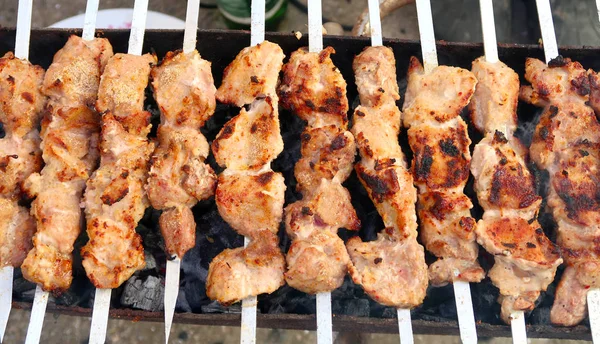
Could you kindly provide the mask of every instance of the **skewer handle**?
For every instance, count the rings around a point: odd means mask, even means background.
[[[382,39],[382,30],[379,4],[379,0],[368,0],[369,15],[371,43],[372,46],[383,46]]]
[[[97,14],[99,6],[99,0],[88,0],[87,2],[85,14],[84,18],[84,22],[82,36],[82,40],[92,40],[94,39],[96,24]]]
[[[19,0],[17,19],[15,51],[14,53],[17,58],[24,59],[28,59],[29,55],[30,37],[31,26],[32,8],[32,4],[33,0]]]
[[[468,282],[455,280],[453,283],[458,320],[461,340],[463,344],[468,344],[477,343],[477,336],[474,315],[471,294],[470,286]]]
[[[265,13],[266,7],[265,0],[252,0],[251,5],[251,46],[257,45],[263,42],[265,38]]]
[[[511,328],[513,344],[527,344],[526,326],[525,319],[523,311],[517,311],[511,314]]]
[[[42,328],[46,310],[49,294],[42,289],[39,285],[37,285],[34,298],[30,320],[26,337],[25,344],[36,344],[40,342]]]
[[[135,0],[133,11],[133,15],[128,49],[129,54],[137,55],[141,55],[142,52],[147,14],[148,0]]]
[[[320,52],[323,48],[323,39],[322,16],[322,5],[321,0],[308,0],[308,22],[309,44],[309,52]]]
[[[332,328],[331,305],[331,293],[329,292],[316,293],[317,324],[317,344],[331,344],[333,340],[332,337]]]
[[[411,320],[411,314],[409,309],[402,309],[398,308],[397,311],[398,323],[399,327],[400,343],[403,344],[414,344],[412,325]]]
[[[10,265],[0,269],[0,343],[3,343],[4,336],[8,321],[10,312],[12,307],[12,301],[13,279],[14,268]]]
[[[195,50],[196,47],[197,37],[198,20],[199,12],[200,0],[188,0],[187,6],[185,26],[184,35],[183,48],[183,52],[187,54]]]
[[[493,4],[492,0],[480,0],[481,24],[482,24],[483,40],[485,55],[486,60],[491,63],[499,62],[498,56],[497,41],[496,35],[494,15],[493,8]]]
[[[107,325],[109,313],[111,296],[111,289],[96,289],[92,315],[92,316],[89,344],[105,344]]]
[[[425,73],[429,73],[433,69],[438,66],[437,53],[435,41],[434,29],[432,15],[430,0],[416,0],[416,5],[418,18],[418,22],[421,46],[424,67]]]
[[[600,344],[600,289],[590,289],[587,294],[588,309],[590,324],[592,335],[593,343]]]
[[[547,63],[552,59],[558,57],[558,50],[557,43],[553,21],[551,9],[549,0],[536,0],[536,3],[540,26],[545,57]]]

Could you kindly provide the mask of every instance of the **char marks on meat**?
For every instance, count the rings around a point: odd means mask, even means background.
[[[318,53],[309,52],[307,48],[302,48],[292,53],[289,62],[284,66],[282,81],[278,90],[282,106],[290,110],[308,123],[302,134],[301,157],[294,169],[298,191],[304,195],[302,199],[286,207],[285,212],[286,231],[293,241],[287,255],[287,271],[285,275],[286,282],[292,287],[307,293],[329,292],[341,286],[351,264],[349,255],[337,233],[338,229],[343,227],[352,230],[359,229],[360,223],[350,201],[350,194],[341,184],[350,175],[356,151],[354,136],[347,130],[348,123],[347,112],[346,83],[340,72],[334,65],[330,57],[336,51],[329,46]]]
[[[390,47],[367,47],[354,60],[353,67],[360,97],[361,105],[355,109],[352,131],[356,139],[362,160],[355,167],[359,179],[364,186],[382,218],[386,228],[379,233],[376,241],[364,242],[358,237],[354,237],[349,240],[347,246],[351,261],[350,273],[354,282],[362,286],[372,299],[382,304],[399,308],[414,308],[422,303],[426,293],[428,278],[424,249],[417,241],[417,218],[415,206],[417,199],[417,192],[398,141],[401,123],[401,113],[395,103],[399,98],[394,55]]]
[[[275,88],[285,55],[278,45],[265,41],[255,46],[244,48],[225,70],[222,84],[215,95],[220,102],[240,106],[250,105],[248,109],[242,108],[240,113],[225,124],[212,144],[212,150],[218,164],[226,169],[218,177],[215,199],[220,215],[233,229],[251,240],[247,247],[224,250],[210,264],[206,286],[207,296],[225,305],[237,302],[247,297],[273,292],[284,285],[285,260],[279,247],[277,233],[282,218],[285,189],[283,174],[272,171],[270,164],[283,150],[283,140],[281,135],[278,108],[278,99]]]
[[[517,74],[502,62],[488,63],[483,57],[474,60],[472,70],[478,80],[474,96],[469,106],[472,120],[476,126],[485,136],[475,147],[471,164],[471,170],[475,180],[474,187],[485,213],[476,226],[477,240],[483,248],[495,257],[495,263],[488,275],[500,292],[498,301],[501,305],[501,317],[506,323],[510,323],[512,313],[516,311],[529,311],[533,309],[541,291],[545,291],[548,285],[553,281],[557,268],[562,262],[557,247],[546,237],[537,220],[541,199],[536,193],[534,177],[529,171],[526,165],[527,150],[514,135],[517,124],[516,111],[519,89],[519,79]]]
[[[144,252],[140,235],[134,230],[149,204],[144,186],[148,178],[149,161],[155,145],[146,138],[151,128],[149,120],[151,114],[144,110],[144,91],[148,83],[151,67],[157,62],[155,56],[148,54],[140,56],[121,54],[116,54],[108,62],[102,75],[98,92],[97,110],[103,114],[101,128],[100,153],[101,159],[100,166],[88,181],[84,197],[89,241],[81,250],[85,270],[88,277],[96,288],[117,288],[135,272],[145,266]]]
[[[19,267],[22,263],[32,246],[31,240],[36,230],[35,221],[26,207],[21,206],[17,203],[25,196],[22,191],[22,185],[31,174],[39,172],[42,166],[39,126],[46,98],[41,89],[44,77],[44,70],[39,66],[35,66],[25,60],[18,59],[10,52],[0,58],[0,120],[4,126],[5,136],[0,139],[0,204],[0,268],[7,266]]]
[[[204,162],[209,152],[208,142],[199,130],[213,114],[216,106],[215,96],[216,90],[211,71],[211,63],[201,58],[198,52],[195,50],[189,53],[179,52],[169,52],[159,65],[155,66],[151,72],[154,95],[161,112],[161,122],[157,132],[158,144],[152,156],[152,163],[146,188],[151,205],[156,209],[163,210],[159,220],[160,229],[169,255],[183,258],[184,254],[195,245],[196,226],[191,209],[198,201],[213,197],[216,186],[216,175],[210,166]]]
[[[100,128],[100,116],[91,106],[96,100],[101,75],[107,61],[113,54],[112,47],[107,39],[99,38],[89,41],[73,35],[61,50],[56,53],[54,59],[45,76],[43,91],[48,97],[47,113],[42,123],[42,148],[45,165],[40,173],[32,174],[26,182],[25,187],[30,196],[35,198],[32,204],[32,215],[37,219],[37,232],[33,239],[34,246],[23,263],[22,271],[25,278],[41,285],[43,289],[57,294],[65,291],[71,286],[74,243],[80,233],[83,220],[81,201],[87,180],[98,165],[99,155],[98,149]]]
[[[482,280],[485,274],[477,262],[478,250],[474,229],[475,221],[470,215],[471,201],[463,192],[469,175],[469,167],[471,158],[469,150],[470,141],[467,131],[467,126],[460,114],[473,95],[477,81],[472,73],[464,69],[440,65],[427,74],[416,57],[411,57],[408,73],[408,84],[403,107],[403,121],[414,156],[411,168],[415,184],[419,192],[417,209],[421,224],[420,232],[422,241],[427,249],[440,259],[428,267],[430,282],[434,285],[444,285],[455,280],[478,282]]]
[[[566,58],[559,63],[551,62],[547,65],[538,59],[528,58],[525,67],[525,77],[532,85],[521,87],[520,98],[527,102],[544,108],[539,122],[536,127],[530,150],[531,157],[538,167],[548,171],[550,178],[547,203],[557,224],[557,241],[567,266],[557,288],[551,314],[552,323],[565,326],[573,326],[582,321],[586,314],[586,299],[587,289],[600,287],[600,181],[600,125],[594,112],[598,103],[597,75],[592,71],[585,70],[579,63]]]

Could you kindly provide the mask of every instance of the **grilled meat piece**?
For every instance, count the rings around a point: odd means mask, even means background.
[[[548,285],[553,281],[557,268],[562,262],[558,249],[546,236],[536,219],[542,199],[536,194],[534,177],[527,168],[525,161],[527,151],[513,134],[517,124],[516,110],[517,106],[519,80],[518,75],[502,62],[491,63],[482,58],[475,59],[472,70],[478,80],[474,96],[469,106],[472,120],[476,127],[486,135],[475,147],[471,168],[475,181],[474,187],[477,193],[479,202],[485,211],[476,228],[477,240],[486,250],[495,257],[495,264],[489,272],[490,279],[500,290],[501,317],[506,323],[510,323],[512,313],[516,311],[528,311],[533,309],[541,291],[545,291]]]
[[[108,40],[98,38],[88,41],[84,40],[80,37],[71,35],[63,48],[56,53],[44,79],[44,92],[50,99],[50,105],[56,108],[71,107],[75,104],[81,104],[93,107],[97,100],[99,83],[100,78],[108,61],[113,55],[113,49]]]
[[[1,267],[8,266],[19,267],[26,257],[32,246],[31,240],[36,230],[35,219],[29,214],[29,210],[25,207],[19,206],[17,202],[0,196],[0,215],[2,220],[0,223],[0,259]]]
[[[70,287],[72,280],[72,266],[74,243],[81,231],[82,219],[81,201],[86,181],[98,164],[99,154],[98,148],[100,127],[100,115],[88,106],[95,101],[101,73],[107,60],[112,54],[112,48],[106,39],[99,38],[91,41],[85,41],[76,36],[72,36],[64,47],[57,53],[44,81],[44,92],[49,98],[47,115],[42,124],[42,146],[45,165],[41,173],[32,174],[25,184],[25,188],[35,200],[32,204],[32,213],[37,221],[37,232],[33,239],[34,247],[23,264],[22,270],[25,278],[41,285],[43,289],[57,294],[65,291]]]
[[[250,110],[242,109],[240,114],[226,123],[213,142],[212,150],[218,164],[229,169],[238,170],[257,170],[268,164],[278,156],[283,150],[283,140],[279,131],[280,126],[277,107],[277,98],[268,97],[255,100],[250,106]]]
[[[307,123],[310,128],[324,127],[328,125],[333,125],[339,128],[346,128],[348,121],[347,115],[348,109],[348,101],[346,95],[346,83],[340,72],[331,60],[330,55],[336,53],[332,47],[327,47],[318,53],[312,53],[305,47],[299,49],[293,53],[289,61],[284,65],[282,81],[278,90],[282,106],[293,112]]]
[[[221,217],[237,232],[244,236],[252,237],[252,233],[256,231],[268,230],[273,233],[277,233],[283,216],[282,211],[284,203],[284,194],[286,188],[282,174],[270,170],[255,174],[234,173],[224,172],[219,176],[216,194],[216,203]]]
[[[90,241],[81,249],[82,263],[91,282],[98,288],[115,288],[120,285],[145,264],[141,237],[134,230],[149,204],[145,190],[145,185],[148,178],[149,160],[155,146],[145,137],[150,129],[149,118],[150,114],[143,110],[144,90],[148,82],[151,66],[156,63],[156,57],[151,55],[138,56],[122,54],[116,54],[108,63],[102,76],[99,88],[97,108],[103,112],[100,148],[101,158],[100,166],[88,181],[84,199],[86,208],[87,230]]]
[[[5,136],[0,139],[0,199],[2,216],[0,218],[0,268],[7,266],[19,267],[32,246],[31,239],[35,231],[35,221],[29,214],[27,209],[17,204],[23,197],[22,184],[31,174],[39,171],[42,166],[40,143],[40,136],[38,128],[46,98],[41,92],[41,88],[44,76],[44,71],[41,67],[33,65],[27,61],[15,58],[13,54],[9,52],[0,59],[0,121],[3,125]]]
[[[347,131],[347,120],[348,103],[346,97],[346,83],[338,69],[333,64],[329,55],[335,52],[330,46],[318,53],[310,53],[307,48],[302,48],[292,53],[290,60],[283,68],[284,74],[278,92],[281,98],[281,104],[307,122],[307,126],[302,134],[302,156],[295,167],[295,175],[298,182],[298,189],[303,195],[303,199],[287,206],[285,210],[286,231],[293,241],[287,256],[288,271],[285,276],[287,283],[294,288],[307,293],[327,292],[336,289],[341,285],[350,265],[347,251],[343,249],[343,241],[337,237],[337,230],[343,227],[353,230],[358,230],[360,223],[350,201],[350,194],[341,184],[350,174],[355,155],[356,147],[353,135]]]
[[[157,67],[152,70],[152,84],[156,100],[161,110],[161,123],[158,129],[158,145],[152,156],[152,164],[146,188],[151,205],[156,209],[163,210],[159,222],[160,227],[168,254],[182,257],[195,243],[195,234],[196,226],[190,209],[199,201],[212,197],[216,187],[216,175],[210,166],[204,162],[209,152],[208,142],[199,129],[213,114],[216,105],[215,96],[216,90],[210,68],[210,62],[202,59],[196,50],[188,54],[181,52],[175,53],[169,52]]]
[[[256,232],[251,241],[246,248],[227,249],[222,252],[211,261],[207,278],[206,291],[207,296],[214,300],[218,300],[221,304],[228,305],[239,301],[246,297],[266,293],[272,293],[285,284],[283,277],[285,266],[285,260],[278,246],[278,237],[269,230]]]
[[[434,285],[443,285],[456,279],[471,282],[479,282],[484,276],[484,272],[477,262],[478,248],[474,231],[476,221],[469,215],[472,204],[469,198],[464,195],[463,190],[469,175],[469,166],[471,158],[469,150],[470,141],[467,131],[467,126],[460,116],[462,109],[469,103],[477,82],[472,72],[459,68],[440,66],[426,74],[417,58],[412,57],[409,65],[407,90],[403,107],[404,126],[408,128],[409,143],[414,154],[412,169],[415,185],[419,188],[418,207],[418,214],[421,221],[421,238],[427,249],[440,259],[429,267],[430,282]]]
[[[597,76],[591,71],[586,71],[579,63],[559,57],[546,64],[536,59],[527,59],[525,67],[525,77],[532,86],[522,86],[520,96],[522,100],[545,108],[536,127],[530,151],[532,158],[539,168],[547,170],[550,176],[548,205],[557,224],[557,242],[567,265],[557,289],[551,315],[552,323],[564,326],[574,326],[585,318],[587,289],[600,287],[600,272],[598,268],[600,261],[598,244],[600,240],[600,200],[598,196],[600,171],[600,127],[593,108],[595,101],[589,102],[591,85],[595,85]]]
[[[207,282],[207,296],[224,304],[231,304],[249,296],[273,292],[284,284],[285,261],[279,248],[277,233],[282,217],[285,191],[286,187],[282,174],[273,172],[269,164],[284,150],[278,114],[276,87],[279,73],[285,56],[278,45],[266,41],[253,47],[245,48],[225,70],[222,84],[216,95],[219,101],[240,106],[250,105],[248,109],[244,108],[238,115],[226,123],[212,144],[212,150],[218,164],[227,168],[219,175],[215,199],[220,214],[233,229],[251,240],[247,247],[222,251],[210,264]]]
[[[405,158],[398,143],[401,121],[401,114],[394,102],[399,98],[396,80],[395,60],[392,49],[385,47],[368,47],[354,59],[353,67],[362,105],[355,110],[352,131],[358,143],[361,160],[355,167],[358,177],[370,196],[383,220],[386,228],[378,234],[377,241],[364,242],[358,237],[351,238],[346,246],[352,262],[350,269],[350,273],[355,283],[361,285],[374,300],[382,304],[399,308],[414,308],[423,302],[428,284],[427,266],[425,262],[424,249],[417,241],[417,221],[415,205],[417,198],[412,176],[407,170]]]
[[[223,80],[222,84],[217,91],[216,97],[221,103],[232,104],[238,107],[253,103],[256,99],[269,95],[273,96],[285,56],[281,48],[276,44],[265,41],[255,46],[244,48],[228,66],[224,71]]]

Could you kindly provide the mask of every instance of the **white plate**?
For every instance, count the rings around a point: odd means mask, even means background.
[[[131,27],[131,21],[133,13],[133,9],[120,8],[115,9],[107,9],[98,11],[96,23],[96,28],[101,29],[126,29]],[[151,29],[184,29],[185,22],[178,18],[158,12],[152,11],[148,11],[146,24],[146,28]],[[51,25],[50,28],[82,28],[84,21],[84,14],[80,14],[60,21]]]

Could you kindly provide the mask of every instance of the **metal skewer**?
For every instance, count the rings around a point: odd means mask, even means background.
[[[106,332],[110,306],[111,293],[111,289],[96,289],[92,315],[89,344],[104,344],[106,337]],[[130,36],[128,48],[128,54],[141,56],[142,52],[148,7],[148,0],[135,0],[132,19]]]
[[[17,58],[27,60],[29,56],[30,34],[31,29],[32,5],[33,0],[19,0],[17,19],[15,47],[14,53]],[[7,266],[0,269],[0,343],[4,341],[4,336],[12,306],[13,279],[14,271],[14,266]]]
[[[317,340],[317,344],[329,344],[333,343],[332,324],[331,299],[331,292],[322,292],[316,294]],[[322,10],[321,0],[308,0],[308,18],[309,52],[320,52],[323,48]]]
[[[489,63],[495,63],[499,61],[498,54],[493,5],[492,0],[479,0],[480,8],[485,58]],[[516,311],[511,314],[511,328],[513,343],[516,344],[527,344],[527,338],[524,313],[523,311]]]
[[[371,42],[371,46],[383,46],[382,37],[382,32],[379,3],[379,0],[368,0],[369,17],[369,21]],[[397,308],[397,314],[399,331],[400,343],[405,344],[412,344],[414,343],[410,309]]]
[[[257,296],[250,296],[242,299],[241,324],[241,330],[240,343],[245,344],[252,344],[256,343],[256,324],[257,302]],[[265,0],[252,0],[251,5],[251,20],[250,24],[251,32],[251,46],[255,46],[263,42],[265,38],[265,15],[266,5]],[[250,242],[250,238],[244,236],[244,247],[247,247]]]
[[[42,329],[49,296],[49,293],[45,291],[38,285],[37,285],[34,299],[32,307],[32,311],[25,342],[27,344],[34,344],[40,342],[41,334]],[[83,40],[93,40],[94,38],[97,13],[99,4],[99,0],[88,0],[86,7],[82,36]]]
[[[174,315],[179,289],[181,257],[175,256],[175,258],[166,262],[165,290],[164,301],[165,339],[165,343],[168,343]],[[196,46],[198,19],[200,0],[188,0],[187,7],[185,28],[184,32],[183,49],[183,53],[189,53],[195,50]]]
[[[461,341],[466,344],[477,343],[477,338],[470,286],[468,282],[458,280],[454,280],[453,283]],[[430,0],[417,0],[416,3],[423,61],[425,74],[431,72],[438,64],[431,7]],[[454,271],[454,276],[458,277],[458,271]]]
[[[557,42],[549,0],[536,0],[537,9],[539,20],[546,63],[559,56]],[[593,342],[596,343],[600,343],[600,289],[596,288],[588,290],[587,295],[588,311]],[[596,0],[596,4],[600,14],[600,0]]]

